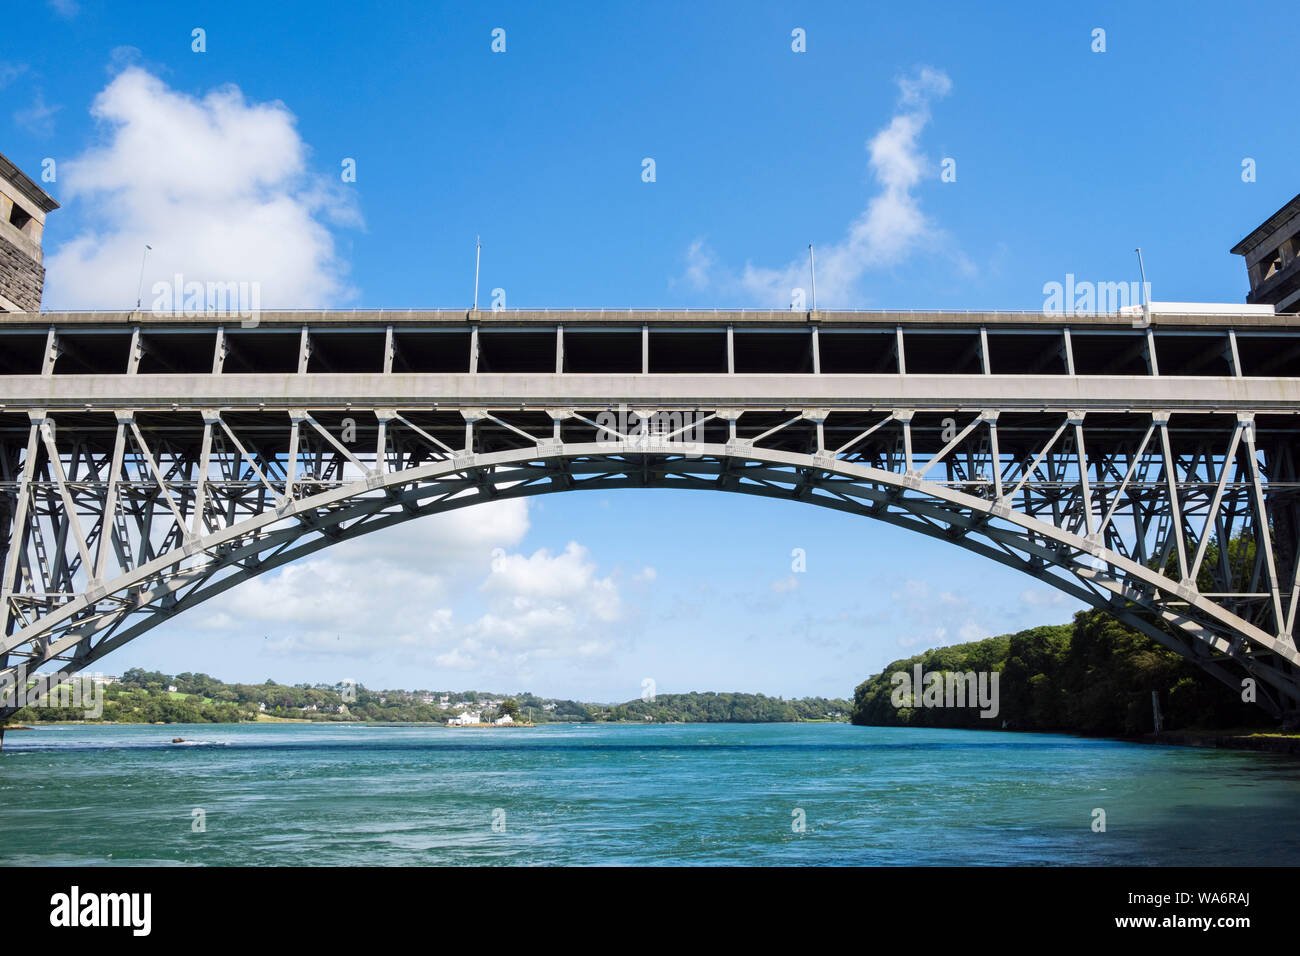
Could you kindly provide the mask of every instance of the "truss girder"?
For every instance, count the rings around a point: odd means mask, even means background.
[[[0,517],[6,522],[0,595],[0,678],[44,669],[75,673],[140,634],[246,580],[331,545],[407,520],[493,500],[577,490],[644,487],[714,490],[799,501],[879,520],[942,540],[1039,578],[1091,606],[1105,609],[1236,688],[1245,675],[1256,679],[1259,703],[1277,716],[1300,707],[1300,656],[1292,633],[1300,600],[1300,542],[1295,539],[1297,491],[1290,416],[1224,412],[869,408],[857,410],[646,407],[634,410],[584,406],[538,409],[471,407],[208,409],[0,414]]]

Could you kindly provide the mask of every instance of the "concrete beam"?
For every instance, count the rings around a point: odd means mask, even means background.
[[[348,373],[180,375],[0,375],[0,405],[9,410],[40,408],[263,408],[374,406],[409,408],[414,407],[601,406],[622,401],[660,407],[709,407],[725,405],[755,408],[808,406],[865,409],[905,406],[946,408],[1091,409],[1173,408],[1209,411],[1249,409],[1261,412],[1300,412],[1300,379],[1251,377],[1187,377],[1027,375],[816,375],[710,374],[388,373]]]

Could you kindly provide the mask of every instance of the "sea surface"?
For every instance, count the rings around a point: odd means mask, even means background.
[[[0,863],[12,865],[131,865],[743,864],[748,865],[1003,864],[1296,865],[1300,857],[1300,759],[1278,755],[1159,746],[1056,735],[861,727],[839,724],[727,725],[553,725],[507,730],[450,730],[439,726],[253,725],[66,725],[8,732],[0,756]],[[1097,809],[1105,811],[1105,832],[1094,830]]]

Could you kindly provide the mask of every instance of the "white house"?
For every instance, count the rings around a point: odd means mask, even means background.
[[[463,726],[468,725],[477,724],[482,723],[481,712],[469,711],[464,711],[447,721],[447,726]]]
[[[494,722],[497,725],[506,725],[513,724],[514,722],[510,714],[507,713],[497,718]]]

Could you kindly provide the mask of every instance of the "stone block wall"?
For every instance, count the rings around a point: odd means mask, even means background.
[[[0,295],[22,311],[39,312],[44,280],[44,267],[16,245],[0,234]]]

